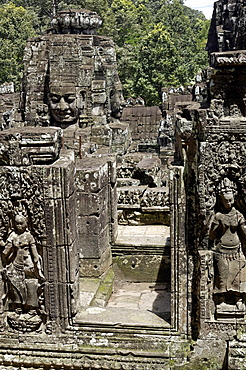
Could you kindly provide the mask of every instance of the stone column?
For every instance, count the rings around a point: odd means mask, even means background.
[[[49,333],[56,327],[63,329],[68,326],[76,312],[75,302],[78,291],[78,258],[76,217],[75,176],[74,153],[70,151],[64,151],[60,154],[62,131],[56,128],[33,128],[29,127],[17,130],[6,130],[0,134],[1,149],[0,162],[0,191],[1,217],[0,235],[2,250],[2,277],[4,285],[1,290],[4,290],[2,305],[3,319],[12,329],[23,332],[34,331],[43,327]]]
[[[191,276],[188,272],[188,260],[189,260],[186,242],[186,196],[183,177],[184,169],[182,166],[176,166],[171,169],[170,178],[170,191],[171,197],[170,201],[171,223],[171,283],[171,324],[173,328],[183,334],[187,335],[189,334],[190,312],[189,299],[191,284]]]
[[[81,159],[76,161],[76,175],[77,197],[78,230],[79,236],[80,266],[80,276],[100,277],[108,269],[111,264],[111,248],[110,243],[116,239],[117,231],[117,210],[116,187],[116,165],[114,157],[94,157]]]

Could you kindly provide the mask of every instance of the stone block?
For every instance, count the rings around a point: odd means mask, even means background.
[[[75,133],[77,128],[76,125],[71,125],[67,127],[68,128],[63,129],[63,135],[65,139],[68,138],[75,138]]]
[[[62,282],[66,283],[69,270],[69,266],[68,259],[69,257],[67,248],[64,246],[58,246],[56,249],[56,260],[57,260],[55,268],[57,269],[57,282]]]
[[[114,155],[112,155],[108,157],[109,171],[109,173],[111,185],[114,184],[116,184],[117,178],[117,171],[116,160],[116,156]]]
[[[83,86],[85,88],[90,88],[92,79],[93,79],[93,65],[87,64],[89,65],[82,65],[80,71],[79,71],[77,79],[78,83],[79,86]]]
[[[104,230],[99,233],[101,234],[89,234],[79,233],[79,244],[80,258],[100,258],[103,252],[108,248],[109,248],[109,226],[107,226]]]
[[[82,34],[84,35],[76,35],[76,40],[79,46],[80,45],[93,45],[94,39],[95,38],[91,35],[86,35]]]
[[[65,245],[66,241],[66,237],[64,234],[64,228],[66,224],[65,221],[65,210],[63,206],[63,201],[60,199],[50,200],[52,199],[45,199],[44,203],[45,213],[45,219],[47,234],[47,246],[60,246]]]
[[[93,80],[92,83],[92,87],[91,87],[93,92],[105,90],[106,86],[106,80]]]
[[[69,198],[65,199],[65,206],[66,210],[65,217],[65,222],[64,229],[66,226],[66,230],[64,230],[64,234],[66,235],[66,243],[67,245],[71,245],[76,240],[77,236],[77,224],[76,203],[76,193],[74,192]]]
[[[10,129],[0,132],[0,143],[1,147],[0,154],[0,163],[3,165],[7,165],[18,166],[23,165],[25,166],[33,164],[42,164],[54,162],[59,156],[61,146],[62,134],[61,129],[53,128],[29,127],[25,128],[14,129]]]
[[[100,117],[96,117],[95,115],[95,118],[99,119],[99,122],[93,126],[92,125],[91,132],[91,140],[99,145],[104,145],[108,146],[111,145],[112,141],[112,131],[108,125],[106,124],[100,124]]]
[[[78,278],[79,270],[79,256],[78,243],[78,239],[76,239],[73,244],[68,246],[66,252],[67,250],[68,258],[68,264],[69,268],[68,273],[68,281],[71,283],[77,282]]]
[[[112,268],[110,268],[103,276],[101,280],[100,286],[99,286],[97,291],[90,304],[90,306],[99,307],[104,307],[106,306],[113,291],[114,283],[114,272]]]
[[[76,161],[76,183],[78,191],[85,192],[89,192],[96,193],[108,184],[108,163],[102,158],[98,158],[98,162],[93,158],[83,158],[85,159],[80,159]]]
[[[99,214],[103,211],[102,210],[108,207],[108,200],[109,202],[108,193],[108,189],[106,186],[97,193],[93,193],[77,192],[77,215],[80,216],[87,216],[95,214]]]
[[[157,157],[153,157],[151,158],[144,158],[138,163],[137,167],[138,169],[146,171],[151,172],[159,170],[161,163],[160,159]]]
[[[143,212],[169,211],[169,191],[166,187],[162,187],[154,188],[147,188],[142,197],[140,205]]]
[[[112,259],[111,250],[109,247],[101,254],[101,256],[97,258],[86,258],[80,259],[80,277],[100,277],[104,272],[108,270],[112,263]]]
[[[110,233],[111,243],[114,243],[116,240],[118,233],[118,221],[117,202],[117,188],[116,183],[115,185],[110,187]]]
[[[58,293],[59,313],[59,318],[61,321],[65,320],[65,325],[69,324],[68,323],[66,319],[70,316],[69,313],[72,307],[71,308],[71,304],[70,305],[66,304],[70,301],[71,302],[71,293],[70,284],[64,283],[58,283],[57,286]],[[64,321],[63,324],[64,326]]]
[[[63,199],[45,200],[44,209],[45,209],[47,236],[47,245],[54,245],[59,246],[70,245],[76,240],[77,234],[76,221],[75,208],[74,204],[75,202],[75,198],[74,196],[65,201]]]
[[[125,154],[126,150],[127,150],[131,143],[131,133],[128,124],[118,123],[113,123],[109,125],[112,130],[112,151],[115,152],[119,152],[120,150],[120,153]]]
[[[147,188],[147,186],[138,186],[134,187],[127,187],[117,188],[118,198],[118,208],[128,208],[133,209],[140,208],[140,206],[143,194]]]
[[[45,193],[45,197],[49,199],[56,199],[64,197],[67,198],[74,193],[75,189],[75,171],[74,156],[74,152],[70,150],[62,150],[59,160],[54,163],[53,165],[49,166],[42,166],[42,172],[45,183],[44,191]]]
[[[93,103],[103,104],[107,101],[106,100],[107,97],[105,92],[100,92],[102,93],[97,92],[99,93],[93,93],[91,94],[92,102]]]
[[[94,158],[98,163],[98,160],[107,162],[109,167],[108,169],[109,173],[109,181],[111,184],[115,184],[117,180],[117,168],[116,164],[117,156],[114,154],[108,154],[108,150],[106,148],[105,152],[103,151],[104,149],[103,147],[103,150],[96,150],[98,151],[94,154],[92,154],[89,156],[87,157]]]
[[[55,261],[54,265],[48,269],[49,273],[47,277],[48,281],[54,281],[64,283],[72,283],[76,282],[78,278],[79,266],[79,258],[77,244],[76,240],[72,245],[68,246],[59,246],[55,248],[49,248],[49,253],[50,253],[48,265]],[[48,250],[46,250],[46,255],[48,252]]]
[[[59,308],[58,291],[58,285],[57,283],[53,281],[54,282],[47,282],[45,285],[44,292],[46,305],[46,309],[47,313],[51,319],[51,320],[58,319],[60,315]]]
[[[118,178],[117,181],[117,186],[120,187],[129,187],[133,186],[133,187],[141,185],[140,184],[140,180],[131,178],[131,177],[127,178]]]
[[[113,265],[116,279],[123,279],[127,281],[142,282],[165,282],[169,283],[171,278],[171,262],[169,256],[153,255],[142,255],[138,254],[132,255],[128,255],[124,254],[124,256],[118,256],[113,258]]]
[[[82,216],[78,216],[78,223],[77,221],[78,227],[78,231],[80,234],[91,235],[100,235],[101,231],[104,230],[109,223],[109,212],[108,208],[102,210],[98,215]]]

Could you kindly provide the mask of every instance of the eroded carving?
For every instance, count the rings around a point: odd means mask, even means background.
[[[139,207],[140,209],[140,204],[143,193],[145,191],[146,187],[123,187],[117,189],[118,195],[118,204],[122,209],[122,207],[133,208]]]
[[[42,263],[42,243],[46,236],[46,232],[44,212],[43,184],[39,173],[33,170],[25,169],[20,170],[15,167],[2,167],[0,173],[0,243],[2,250],[1,267],[3,286],[1,285],[3,299],[1,302],[2,311],[6,313],[7,321],[11,328],[23,332],[37,330],[45,319],[44,298],[43,291],[45,278],[44,277]]]
[[[112,117],[117,118],[115,119],[121,118],[123,109],[123,107],[125,104],[125,103],[122,91],[122,86],[120,81],[121,80],[117,79],[114,85],[114,89],[111,90],[110,95],[110,101],[111,113]]]
[[[113,122],[121,117],[124,101],[122,93],[122,86],[117,72],[116,57],[113,43],[110,39],[95,35],[95,29],[101,25],[100,17],[94,12],[83,10],[69,10],[59,13],[52,21],[53,34],[48,34],[41,39],[34,39],[28,43],[25,55],[25,72],[21,108],[26,121],[29,125],[46,126],[55,126],[75,131],[79,128],[104,125]],[[40,66],[39,54],[45,55],[44,65]],[[38,86],[39,94],[32,91],[32,85]],[[98,142],[102,138],[92,134],[94,142]],[[36,73],[29,74],[29,68],[30,64]],[[66,145],[72,145],[68,139]],[[62,37],[55,33],[63,33]]]
[[[152,189],[147,189],[143,196],[142,200],[141,201],[141,207],[147,208],[151,208],[155,207],[160,208],[169,207],[169,195],[166,189],[164,188],[156,188]]]
[[[5,291],[4,302],[8,309],[7,317],[9,325],[17,330],[28,331],[36,330],[40,325],[42,321],[40,314],[45,313],[41,311],[42,303],[38,300],[42,293],[41,285],[45,280],[42,270],[42,259],[37,250],[35,239],[27,227],[27,219],[21,214],[15,216],[14,221],[14,227],[7,238],[4,249],[2,253],[3,269],[3,280],[5,284]]]
[[[70,86],[70,88],[62,89],[59,87],[51,86],[49,91],[48,98],[50,113],[54,123],[62,128],[66,128],[69,125],[77,122],[79,114],[79,111],[77,101],[77,96],[75,91],[75,87]]]
[[[102,25],[102,19],[95,12],[84,9],[76,10],[78,9],[70,9],[68,10],[60,11],[57,16],[54,17],[51,22],[52,33],[73,34],[94,34],[98,28]]]
[[[213,19],[210,27],[207,48],[209,52],[220,51],[227,51],[236,49],[238,50],[242,50],[246,48],[245,40],[246,28],[246,21],[245,2],[243,1],[234,0],[228,1],[220,0],[215,2],[214,6],[214,10]]]
[[[236,185],[226,177],[219,184],[217,191],[218,199],[218,203],[216,211],[212,219],[209,235],[209,239],[214,248],[215,269],[214,286],[214,296],[216,307],[216,313],[219,318],[220,314],[224,316],[229,314],[236,315],[245,311],[244,299],[244,293],[246,293],[246,260],[242,250],[243,242],[242,238],[246,236],[246,229],[244,216],[234,207],[234,199],[236,192]]]
[[[227,177],[235,181],[240,189],[237,199],[237,203],[240,203],[241,209],[245,209],[244,200],[243,200],[246,193],[245,161],[246,151],[245,135],[238,130],[232,134],[228,130],[223,130],[223,132],[212,132],[208,134],[207,141],[201,143],[200,152],[203,165],[201,167],[199,173],[199,181],[201,185],[199,190],[201,195],[201,213],[208,217],[212,214],[216,201],[216,190],[223,178]]]

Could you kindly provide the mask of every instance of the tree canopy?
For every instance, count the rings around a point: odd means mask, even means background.
[[[8,82],[12,81],[18,84],[22,75],[22,71],[23,65],[22,61],[23,57],[23,53],[27,38],[36,35],[33,27],[35,18],[35,15],[21,6],[16,6],[11,3],[5,3],[0,8],[0,83]]]
[[[102,18],[104,22],[102,28],[99,30],[100,34],[111,36],[115,42],[118,59],[118,68],[124,91],[124,96],[143,97],[148,105],[159,104],[161,87],[172,86],[176,87],[190,83],[197,71],[207,65],[207,54],[204,50],[209,22],[201,12],[185,7],[182,0],[75,0],[66,0],[62,1],[54,0],[13,0],[9,2],[0,0],[0,83],[11,80],[17,82],[21,76],[23,48],[28,37],[41,33],[48,27],[50,19],[54,11],[71,8],[85,8],[96,11]]]

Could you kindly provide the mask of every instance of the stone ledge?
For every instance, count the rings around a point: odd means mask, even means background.
[[[133,327],[136,332],[140,329],[160,329],[164,330],[166,329],[170,329],[170,324],[158,316],[154,313],[148,311],[132,309],[107,307],[106,308],[96,307],[90,307],[85,310],[80,312],[76,317],[76,323],[84,326],[92,324],[95,325],[101,325],[112,326],[124,329],[128,327]]]
[[[211,53],[210,58],[210,62],[212,67],[216,67],[237,66],[245,66],[246,64],[246,51],[244,50],[238,50],[234,51],[224,52]]]

